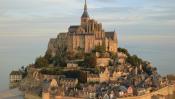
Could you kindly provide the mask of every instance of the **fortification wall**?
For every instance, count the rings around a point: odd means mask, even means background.
[[[36,95],[29,93],[25,93],[24,98],[25,99],[42,99],[42,98]]]
[[[163,88],[157,91],[147,94],[140,96],[131,97],[123,98],[116,98],[119,99],[175,99],[175,97],[173,95],[175,90],[175,86],[174,85],[170,85],[168,86]]]

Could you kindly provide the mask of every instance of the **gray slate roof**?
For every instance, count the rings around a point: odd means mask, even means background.
[[[12,75],[21,75],[23,74],[19,71],[13,71],[9,74]]]
[[[81,17],[82,18],[89,18],[89,15],[87,11],[84,11]]]
[[[105,32],[105,36],[108,38],[109,38],[113,39],[115,35],[115,34],[114,30],[113,32]]]

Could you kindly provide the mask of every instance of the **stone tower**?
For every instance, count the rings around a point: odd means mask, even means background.
[[[88,12],[87,5],[87,1],[85,0],[84,9],[84,11],[81,17],[81,25],[83,28],[87,28],[88,20],[89,22],[90,18]],[[87,30],[84,31],[87,32]]]

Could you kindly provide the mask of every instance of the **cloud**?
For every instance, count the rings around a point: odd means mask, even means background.
[[[42,33],[66,31],[69,25],[78,24],[80,23],[80,17],[82,13],[83,8],[84,0],[28,0],[0,0],[0,33],[11,33],[15,32],[16,33],[20,32],[21,33],[29,32],[38,33],[36,32]],[[165,2],[165,0],[126,0],[88,0],[89,13],[91,17],[96,19],[103,23],[106,30],[117,28],[121,28],[121,32],[132,33],[144,33],[148,32],[152,33],[156,32],[156,33],[168,31],[169,33],[173,33],[174,29],[175,21],[175,8],[173,5],[175,2],[174,0],[169,0]]]

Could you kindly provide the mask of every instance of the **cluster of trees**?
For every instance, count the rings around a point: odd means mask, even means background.
[[[72,52],[67,52],[67,59],[69,60],[82,59],[84,58],[84,52],[80,51],[76,52],[78,53]]]
[[[57,68],[44,68],[40,71],[42,74],[55,75],[60,75],[64,73],[62,70],[63,69]]]
[[[52,65],[62,67],[66,66],[66,62],[68,58],[69,53],[68,55],[67,51],[67,47],[65,46],[61,46],[63,47],[59,47],[56,52],[56,55],[54,57],[52,56],[50,51],[48,50],[43,58],[45,58],[48,62],[48,64],[54,64]]]
[[[57,53],[56,51],[56,56],[54,58],[54,65],[56,66],[65,67],[66,66],[67,56],[68,55],[67,52],[67,47],[66,46],[62,46],[62,48],[58,48]]]
[[[95,68],[96,64],[96,57],[95,53],[88,53],[86,54],[85,55],[84,60],[83,64],[84,62],[84,66],[92,68]]]
[[[130,56],[130,54],[127,49],[123,48],[118,48],[118,52],[121,52],[127,55],[128,56]]]
[[[132,56],[128,56],[126,60],[126,61],[132,65],[133,66],[140,66],[142,63],[142,59],[137,56],[138,55],[134,55]]]
[[[140,58],[136,55],[130,55],[130,54],[127,49],[123,48],[118,48],[118,51],[123,53],[127,55],[127,57],[126,62],[131,64],[133,66],[141,66],[139,65],[143,63],[143,62],[141,58]]]
[[[130,54],[127,49],[123,48],[118,48],[118,51],[123,53],[127,55],[127,57],[126,62],[132,65],[133,66],[137,66],[137,67],[141,65],[143,69],[143,71],[147,73],[149,75],[156,74],[157,72],[157,68],[152,67],[148,66],[150,64],[148,64],[136,55],[130,55]]]
[[[89,67],[95,67],[96,65],[96,57],[94,52],[98,52],[103,53],[105,52],[105,47],[103,46],[96,46],[92,53],[86,53],[86,55],[83,51],[83,49],[79,48],[77,53],[73,53],[67,52],[67,48],[66,46],[62,46],[58,48],[56,52],[56,55],[54,57],[52,56],[50,51],[47,51],[44,57],[40,57],[36,59],[35,64],[37,68],[47,67],[49,64],[53,64],[54,66],[65,67],[67,62],[67,60],[80,59],[84,59],[84,60],[81,64],[81,65]],[[115,57],[114,54],[113,57]]]
[[[35,67],[38,68],[47,67],[49,64],[48,60],[44,57],[40,57],[42,56],[38,57],[35,61]]]
[[[94,52],[104,53],[105,51],[105,46],[104,45],[100,46],[100,44],[98,47],[97,45],[93,51]]]

